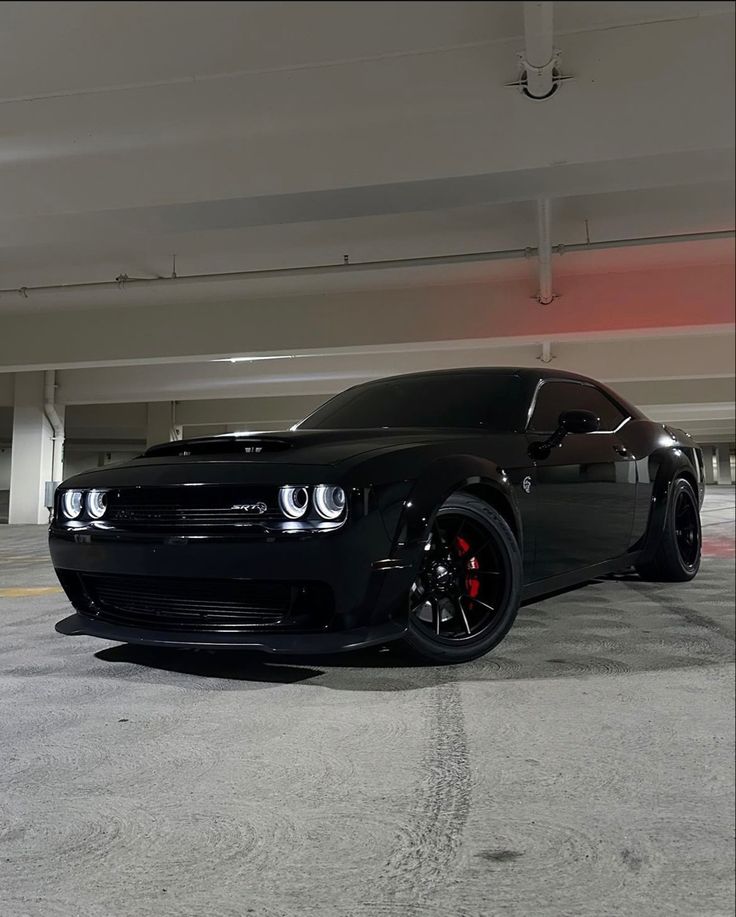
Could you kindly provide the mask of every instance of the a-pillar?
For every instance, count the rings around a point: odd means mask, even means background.
[[[731,476],[730,449],[728,444],[720,444],[717,446],[718,466],[718,481],[719,485],[730,485],[732,482]]]
[[[61,467],[61,451],[63,447],[63,437],[55,442],[53,429],[44,412],[44,372],[22,372],[15,375],[15,387],[11,455],[10,495],[9,502],[9,524],[40,524],[48,522],[49,514],[45,504],[46,483],[53,480],[53,469]],[[63,424],[64,414],[63,405],[55,405],[56,412]]]
[[[182,428],[175,423],[175,402],[154,402],[147,405],[147,432],[146,443],[147,447],[161,443],[182,439]]]

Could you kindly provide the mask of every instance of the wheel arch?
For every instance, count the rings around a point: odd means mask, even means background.
[[[497,511],[502,516],[509,526],[517,541],[521,544],[521,533],[518,515],[511,502],[511,497],[498,486],[494,486],[491,482],[485,479],[476,482],[472,481],[468,482],[456,492],[466,493],[477,497]]]
[[[669,447],[664,449],[658,449],[649,456],[649,473],[653,481],[648,522],[642,545],[642,562],[648,561],[656,552],[659,540],[664,532],[673,484],[679,478],[686,479],[698,497],[700,485],[698,471],[690,457],[688,452],[678,447]]]
[[[523,537],[521,518],[513,488],[503,469],[493,462],[468,455],[458,455],[439,459],[431,464],[416,482],[405,502],[397,534],[397,547],[404,550],[411,551],[424,542],[437,510],[453,493],[464,493],[478,497],[502,515],[514,534],[521,552]]]

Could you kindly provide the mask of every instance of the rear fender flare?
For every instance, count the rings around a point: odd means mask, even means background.
[[[672,488],[673,484],[677,477],[684,476],[691,482],[697,496],[699,475],[688,455],[679,448],[675,447],[657,450],[649,456],[649,471],[654,480],[651,493],[649,518],[640,561],[645,562],[655,555],[660,539],[664,533]]]

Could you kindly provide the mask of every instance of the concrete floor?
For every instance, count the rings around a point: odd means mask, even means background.
[[[163,653],[56,635],[52,625],[68,611],[45,554],[44,533],[39,527],[0,527],[0,913],[6,917],[177,915],[217,917],[355,917],[378,915],[434,917],[732,915],[733,906],[734,489],[712,488],[704,510],[706,546],[702,572],[691,585],[655,585],[627,576],[608,579],[522,608],[516,627],[495,654],[464,667],[408,668],[390,650],[320,662],[270,663],[223,655]]]

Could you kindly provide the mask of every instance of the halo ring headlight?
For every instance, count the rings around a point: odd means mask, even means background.
[[[107,508],[107,492],[103,490],[92,489],[87,493],[86,502],[87,512],[92,519],[100,519],[104,514]]]
[[[346,495],[343,487],[322,484],[316,487],[314,493],[314,505],[319,515],[324,519],[332,521],[337,519],[344,513],[346,505]]]
[[[307,489],[302,486],[285,485],[280,488],[279,495],[279,504],[284,515],[291,519],[298,519],[304,516],[307,510],[309,502],[309,495]]]
[[[61,502],[63,514],[69,519],[75,519],[80,516],[83,508],[83,493],[78,490],[70,490],[63,493]]]

